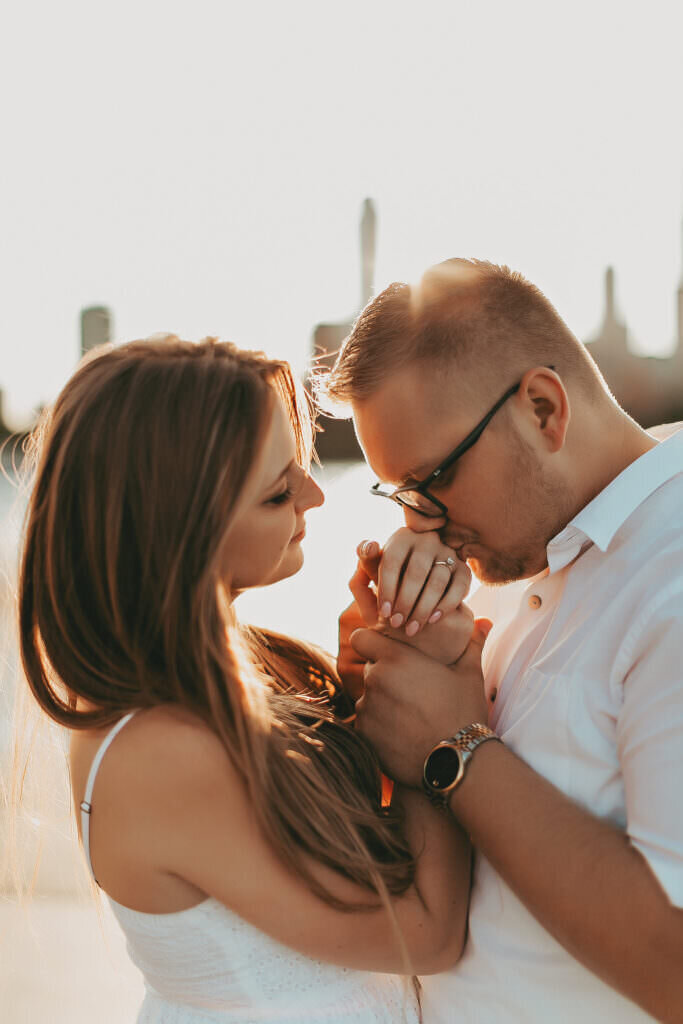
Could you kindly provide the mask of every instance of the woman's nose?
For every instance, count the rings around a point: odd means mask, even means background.
[[[308,474],[300,492],[297,504],[300,510],[321,506],[325,500],[324,492],[310,474]]]

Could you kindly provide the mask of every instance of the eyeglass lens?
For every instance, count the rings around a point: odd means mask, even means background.
[[[427,515],[435,517],[439,517],[443,515],[442,510],[430,500],[430,498],[418,491],[402,491],[397,497],[400,502],[410,508]]]

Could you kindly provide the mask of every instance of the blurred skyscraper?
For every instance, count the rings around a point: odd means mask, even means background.
[[[351,331],[355,317],[371,298],[373,293],[376,245],[376,214],[374,205],[370,197],[364,200],[360,227],[361,257],[361,299],[359,308],[354,316],[345,322],[333,324],[320,324],[315,327],[313,335],[314,366],[322,368],[331,368],[343,341]],[[323,429],[316,437],[316,448],[322,461],[361,459],[362,455],[351,421],[319,416],[318,425]]]
[[[602,326],[597,335],[586,342],[619,404],[639,423],[646,428],[660,423],[683,420],[683,255],[682,251],[680,281],[677,293],[677,325],[674,351],[670,357],[644,357],[636,354],[629,349],[627,325],[618,313],[615,298],[615,273],[610,266],[605,272],[605,308]],[[322,460],[350,460],[362,456],[350,421],[319,417],[319,423],[324,429],[317,437],[317,448]],[[374,206],[370,198],[364,201],[361,226],[361,310],[372,296],[376,239],[376,218]],[[352,318],[343,323],[317,325],[313,334],[313,350],[315,365],[323,367],[331,367],[338,351],[353,325]]]
[[[587,341],[589,351],[598,364],[610,388],[618,401],[638,423],[646,427],[659,423],[683,419],[683,253],[681,275],[677,295],[677,319],[673,353],[669,357],[639,356],[631,351],[628,344],[628,331],[626,323],[619,315],[615,298],[615,274],[610,266],[605,273],[605,308],[602,326],[597,336]]]
[[[85,307],[81,312],[81,356],[95,348],[110,341],[112,330],[112,320],[110,310],[104,306]]]

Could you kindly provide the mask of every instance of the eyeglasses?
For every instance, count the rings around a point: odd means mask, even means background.
[[[371,489],[371,494],[389,499],[426,517],[437,518],[447,516],[448,508],[428,491],[428,487],[448,469],[467,451],[475,444],[495,414],[506,401],[520,389],[521,379],[505,393],[460,444],[448,455],[444,461],[423,480],[409,486],[392,490],[387,486],[377,482]]]

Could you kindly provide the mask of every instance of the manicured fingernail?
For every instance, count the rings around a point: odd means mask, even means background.
[[[437,622],[442,616],[442,610],[437,610],[428,618],[428,623],[432,624]]]
[[[372,541],[368,540],[364,540],[358,547],[358,553],[360,557],[365,557],[369,556],[373,543]]]
[[[418,631],[420,627],[420,623],[414,620],[407,625],[405,632],[407,636],[410,637],[414,636]]]
[[[386,619],[390,617],[391,611],[391,604],[388,602],[384,602],[381,606],[380,610],[380,614],[382,618]]]
[[[391,626],[396,629],[400,627],[404,620],[402,614],[396,613],[391,617],[390,622]]]

